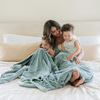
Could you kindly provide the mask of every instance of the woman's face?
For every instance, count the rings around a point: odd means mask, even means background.
[[[61,35],[60,31],[61,30],[56,28],[56,27],[51,27],[51,33],[52,35],[57,37]]]

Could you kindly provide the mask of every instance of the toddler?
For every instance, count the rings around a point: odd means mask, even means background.
[[[62,50],[66,50],[70,52],[72,54],[68,56],[67,60],[69,60],[73,59],[73,57],[78,55],[81,51],[81,50],[78,40],[73,39],[74,31],[74,26],[71,24],[64,24],[61,29],[61,31],[63,35],[64,40],[65,40],[61,45]]]
[[[57,52],[59,52],[56,47],[55,47],[53,42],[52,41],[49,37],[44,36],[43,38],[42,36],[42,41],[40,45],[40,48],[47,49],[47,52],[54,57],[55,55],[55,49],[57,54]]]

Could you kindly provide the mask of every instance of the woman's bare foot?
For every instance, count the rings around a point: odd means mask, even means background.
[[[77,69],[75,69],[77,68],[73,69],[72,76],[70,80],[70,82],[74,82],[75,80],[79,78],[79,73]]]
[[[72,84],[73,85],[76,87],[80,85],[84,82],[85,78],[83,76],[83,78],[79,80],[75,80]]]

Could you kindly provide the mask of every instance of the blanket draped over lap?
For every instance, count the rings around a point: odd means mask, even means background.
[[[93,74],[91,70],[83,63],[80,64],[82,65],[77,65],[74,60],[67,60],[67,56],[71,55],[70,54],[70,52],[66,51],[63,50],[58,53],[57,48],[56,49],[56,53],[55,57],[52,56],[46,52],[46,50],[39,48],[36,52],[32,54],[28,57],[22,61],[19,62],[15,64],[11,67],[13,69],[11,70],[6,72],[1,75],[0,79],[0,83],[6,83],[11,81],[17,78],[21,78],[20,79],[18,82],[19,85],[21,86],[34,88],[38,88],[43,91],[45,92],[51,90],[61,88],[65,86],[65,85],[70,79],[72,75],[73,69],[76,68],[79,72],[79,78],[81,79],[83,77],[85,78],[84,82],[88,82],[92,80],[93,78]]]

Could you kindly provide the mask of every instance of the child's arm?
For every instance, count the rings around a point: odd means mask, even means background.
[[[51,47],[46,51],[53,56],[55,56],[55,49],[54,51]]]
[[[76,51],[70,55],[68,56],[67,60],[71,60],[74,56],[78,55],[81,51],[81,48],[78,41],[75,41],[74,44],[76,47]]]
[[[64,41],[61,45],[61,49],[64,50],[65,50],[64,45],[63,47],[64,43]]]
[[[72,52],[73,57],[77,55],[81,52],[81,48],[78,41],[75,41],[74,44],[76,46],[76,50],[73,54]]]

